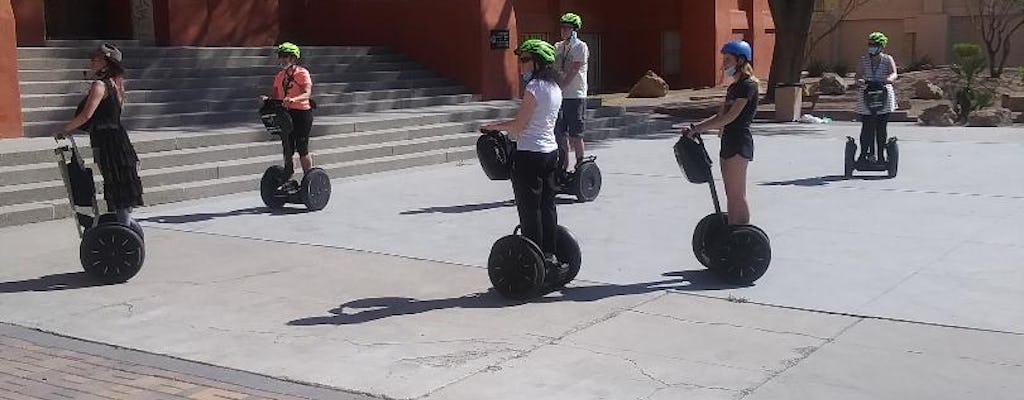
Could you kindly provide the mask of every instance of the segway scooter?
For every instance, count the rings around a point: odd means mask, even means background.
[[[313,168],[304,174],[300,183],[288,178],[285,166],[275,165],[268,168],[261,178],[260,187],[261,198],[266,206],[272,209],[279,209],[287,203],[305,205],[310,211],[319,211],[326,207],[330,199],[332,189],[330,179],[326,172],[320,168]],[[283,146],[290,146],[290,142],[286,139],[293,129],[293,122],[281,100],[266,99],[259,112],[260,119],[270,134],[281,136]]]
[[[61,145],[59,138],[55,153],[59,170],[66,189],[68,198],[73,214],[73,219],[80,238],[80,260],[84,270],[93,277],[106,284],[127,282],[140,271],[145,259],[144,234],[140,225],[135,220],[120,221],[114,213],[100,214],[92,168],[87,168],[73,136],[68,135],[65,139],[66,143]]]
[[[559,225],[557,229],[556,256],[562,265],[550,265],[545,259],[541,247],[521,234],[519,225],[514,229],[512,234],[502,237],[493,244],[488,260],[488,275],[493,287],[504,297],[515,300],[523,300],[562,288],[576,278],[581,268],[582,256],[578,241],[568,229]],[[499,131],[480,130],[484,134],[477,140],[477,154],[486,175],[493,180],[511,180],[513,166],[511,159],[515,144]]]
[[[873,138],[861,152],[860,156],[856,158],[857,144],[853,137],[847,136],[845,147],[844,177],[848,179],[853,177],[853,171],[886,171],[889,178],[895,178],[898,172],[899,150],[896,137],[889,138],[885,146],[886,160],[881,160],[880,158],[873,160],[867,156],[872,155],[877,157],[878,153],[875,149],[875,142]],[[884,83],[875,81],[868,81],[863,94],[866,107],[873,116],[886,107],[887,95]]]
[[[715,212],[700,220],[694,230],[692,241],[694,254],[699,262],[728,283],[736,285],[750,285],[764,275],[768,268],[771,260],[770,239],[762,229],[753,225],[729,225],[727,213],[722,212],[711,168],[712,161],[706,150],[702,138],[698,135],[694,140],[684,136],[678,140],[674,147],[674,151],[677,163],[690,183],[709,185]]]
[[[590,155],[585,157],[577,163],[575,170],[571,173],[560,171],[556,183],[556,190],[558,194],[566,194],[575,196],[578,202],[587,202],[595,200],[599,195],[602,184],[602,178],[600,170],[596,163],[596,156]],[[511,161],[503,161],[515,151],[515,142],[508,138],[508,136],[500,132],[481,130],[482,135],[476,143],[477,154],[486,175],[492,180],[510,180],[511,168],[506,169],[503,164],[511,165]],[[560,156],[565,157],[566,153],[560,148]]]

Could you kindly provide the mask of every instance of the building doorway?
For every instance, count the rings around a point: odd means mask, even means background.
[[[131,6],[131,0],[44,0],[44,7],[46,39],[55,40],[123,39],[132,39]]]

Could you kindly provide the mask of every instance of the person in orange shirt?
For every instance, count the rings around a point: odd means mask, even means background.
[[[284,154],[284,165],[289,182],[294,172],[294,167],[292,158],[295,152],[299,153],[302,170],[306,172],[313,168],[312,158],[309,154],[309,138],[313,120],[311,98],[313,84],[309,70],[298,64],[300,57],[300,47],[287,41],[277,47],[278,60],[282,68],[275,76],[271,98],[282,101],[288,112],[293,122],[293,129],[291,133],[286,135],[281,135]]]

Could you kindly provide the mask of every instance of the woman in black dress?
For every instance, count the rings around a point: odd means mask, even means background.
[[[124,93],[122,53],[115,45],[103,44],[91,54],[90,68],[94,80],[91,85],[87,97],[80,102],[75,116],[56,136],[60,138],[70,134],[76,130],[88,131],[95,162],[99,167],[103,178],[103,191],[109,212],[117,214],[119,220],[126,222],[133,207],[143,205],[141,180],[138,175],[138,157],[126,131],[121,122],[121,116]]]

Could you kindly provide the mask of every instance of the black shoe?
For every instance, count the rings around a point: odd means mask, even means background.
[[[300,188],[298,182],[294,180],[290,180],[282,185],[278,190],[285,193],[289,194],[293,194],[298,192]]]

